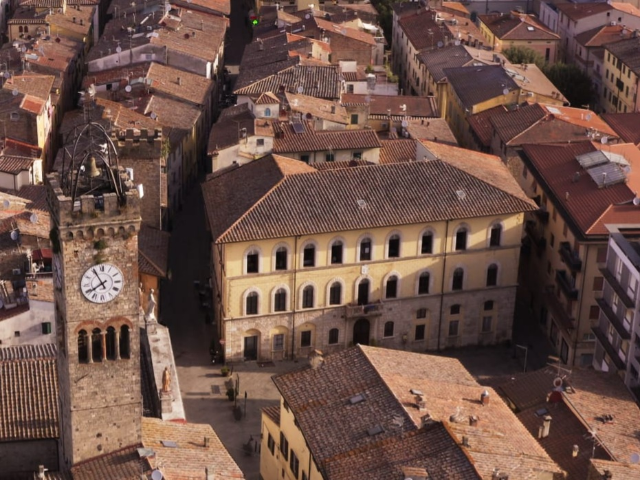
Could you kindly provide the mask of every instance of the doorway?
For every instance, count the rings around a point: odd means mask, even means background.
[[[357,301],[358,305],[367,305],[369,302],[369,280],[363,279],[358,285],[358,290]]]
[[[369,345],[370,335],[370,322],[363,318],[356,321],[354,325],[353,332],[353,343],[354,345],[358,344],[363,345]]]
[[[257,360],[258,350],[258,336],[248,336],[244,338],[244,354],[243,352],[244,359],[248,361]]]

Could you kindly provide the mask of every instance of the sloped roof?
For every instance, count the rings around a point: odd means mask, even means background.
[[[496,97],[502,96],[505,89],[509,91],[518,90],[519,88],[515,82],[505,71],[500,65],[492,65],[488,66],[474,66],[451,68],[444,69],[445,76],[447,77],[449,83],[461,101],[464,107],[470,109],[475,105]]]
[[[467,120],[471,128],[476,135],[480,143],[485,147],[490,147],[494,130],[491,118],[498,113],[507,111],[506,107],[502,105],[497,106],[492,108],[467,117]]]
[[[499,14],[477,15],[481,22],[498,38],[502,40],[527,40],[531,41],[538,40],[559,40],[560,37],[539,21],[533,15],[517,14]]]
[[[273,122],[274,131],[282,135],[276,135],[273,144],[273,152],[279,154],[295,152],[304,152],[334,150],[347,150],[380,148],[381,144],[375,131],[370,129],[356,130],[316,130],[306,122],[302,122],[304,132],[296,133],[291,123],[285,122]]]
[[[110,479],[125,480],[140,480],[141,475],[150,474],[152,470],[147,459],[140,457],[137,449],[142,447],[142,445],[135,445],[126,447],[111,453],[94,457],[75,465],[70,469],[74,480],[106,480]]]
[[[58,397],[59,397],[56,361],[56,350],[53,344],[25,345],[0,348],[0,441],[13,441],[43,439],[54,439],[59,437]]]
[[[243,87],[235,90],[234,94],[241,95],[253,95],[258,96],[265,92],[278,93],[282,85],[286,91],[322,98],[331,99],[339,99],[340,95],[341,83],[339,77],[339,71],[337,66],[308,66],[296,65],[286,69]]]
[[[353,94],[343,94],[341,100],[342,105],[369,105],[369,115],[384,115],[385,117],[390,114],[394,116],[400,115],[410,117],[439,117],[437,106],[435,98],[430,96],[426,97],[395,95],[375,95]]]
[[[576,21],[601,13],[615,9],[609,2],[596,2],[594,3],[575,3],[555,4],[555,8],[561,12],[571,20]]]
[[[337,101],[326,100],[306,95],[301,95],[285,92],[286,98],[292,112],[297,112],[305,114],[310,114],[314,117],[345,125],[348,124],[348,121],[346,109]]]
[[[220,149],[223,149],[236,144],[240,141],[240,131],[244,128],[248,137],[253,135],[255,122],[252,112],[248,109],[248,103],[244,103],[225,109],[217,122],[212,125],[209,135],[208,146],[208,154],[211,155]]]
[[[451,45],[443,48],[427,51],[420,53],[420,58],[433,78],[435,82],[439,82],[445,78],[444,68],[462,67],[466,65],[474,59],[468,52],[463,45]]]
[[[204,198],[214,241],[222,243],[247,241],[251,240],[419,223],[456,218],[468,218],[535,210],[534,205],[517,186],[504,165],[499,162],[489,164],[492,168],[467,162],[436,160],[318,171],[300,161],[272,155],[252,162],[218,176],[203,184]],[[431,148],[448,147],[438,144],[431,144]],[[464,192],[464,199],[459,199],[458,190]],[[359,206],[359,200],[363,200],[365,205]]]
[[[638,47],[638,38],[628,38],[630,39],[623,40],[605,45],[605,49],[611,52],[611,54],[624,63],[632,72],[638,76],[640,76],[640,50]]]
[[[443,32],[433,17],[433,13],[423,10],[419,10],[416,14],[403,16],[398,21],[399,27],[407,37],[409,41],[418,52],[424,49],[432,49],[436,48],[439,42],[444,43],[445,37]],[[433,34],[426,34],[429,30]]]
[[[143,225],[140,230],[138,237],[139,259],[139,268],[140,272],[163,278],[166,277],[168,270],[168,255],[170,235],[169,233],[155,228]]]
[[[490,117],[490,121],[494,129],[502,141],[506,143],[536,123],[546,115],[546,111],[542,107],[537,104],[526,104],[515,110],[508,111],[496,112]]]
[[[640,145],[640,112],[635,112],[633,113],[606,113],[601,115],[602,119],[611,126],[614,131],[626,142],[632,143],[636,145]]]
[[[416,160],[416,140],[410,139],[395,139],[391,140],[382,140],[382,147],[380,151],[380,164],[386,164],[404,162]]]

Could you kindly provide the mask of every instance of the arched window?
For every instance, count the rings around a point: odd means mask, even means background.
[[[394,334],[394,322],[392,321],[387,321],[384,325],[384,337],[392,337]]]
[[[84,330],[80,330],[78,334],[78,361],[81,363],[85,363],[89,362],[89,356],[87,332]]]
[[[461,227],[456,231],[455,244],[455,250],[458,251],[467,250],[467,243],[468,231],[466,227]]]
[[[312,285],[308,285],[303,289],[302,300],[302,308],[313,308],[314,304],[314,288]]]
[[[385,298],[390,299],[397,297],[398,283],[398,276],[393,275],[389,277],[386,283],[385,294]]]
[[[462,268],[456,268],[453,273],[452,290],[462,290],[463,286],[464,274],[464,272]]]
[[[339,340],[339,331],[337,328],[334,328],[330,329],[329,334],[328,344],[333,345],[333,344],[337,344]]]
[[[418,294],[420,295],[429,293],[430,278],[430,274],[428,272],[424,272],[420,274],[418,282]]]
[[[492,247],[497,247],[501,245],[501,241],[502,227],[500,224],[496,224],[491,227],[490,232],[490,237],[489,246]]]
[[[343,264],[343,244],[341,240],[337,240],[332,243],[331,248],[331,264]]]
[[[421,243],[421,254],[433,254],[433,234],[431,231],[427,231],[422,234]]]
[[[331,284],[329,295],[329,305],[338,305],[341,303],[342,285],[337,281]]]
[[[93,362],[101,362],[103,358],[103,354],[102,333],[98,327],[92,330],[91,340],[92,358]]]
[[[487,269],[486,286],[496,286],[497,284],[498,270],[498,266],[495,264],[491,264]]]
[[[369,302],[369,298],[370,284],[369,280],[365,278],[361,280],[358,284],[357,293],[357,305],[367,305]]]
[[[372,258],[372,243],[370,238],[365,238],[361,240],[360,244],[359,261],[370,261]]]
[[[22,26],[18,26],[20,27],[18,29],[19,33],[23,33],[24,31]]]
[[[246,297],[246,307],[245,305],[246,310],[245,315],[258,315],[258,301],[259,297],[257,292],[250,292]]]
[[[271,115],[271,110],[268,106],[266,109],[265,107],[264,116],[266,117],[270,117]]]
[[[28,33],[29,29],[28,30],[28,26],[24,26],[24,33]]]
[[[307,244],[303,250],[303,267],[315,267],[315,253],[316,249],[314,244]]]
[[[130,358],[130,330],[127,325],[123,325],[120,329],[120,338],[119,342],[120,352],[120,358],[125,359]]]
[[[280,288],[275,292],[274,299],[274,312],[282,312],[287,310],[286,306],[287,302],[287,293],[284,288]]]
[[[246,255],[246,273],[250,274],[251,273],[259,273],[259,252],[255,249],[251,249]]]
[[[396,258],[400,257],[400,236],[396,234],[389,237],[387,248],[387,258]]]
[[[275,270],[287,270],[287,263],[288,251],[286,247],[282,246],[277,249],[275,255]]]
[[[111,326],[107,328],[106,337],[106,358],[109,360],[117,360],[116,331],[114,327]]]

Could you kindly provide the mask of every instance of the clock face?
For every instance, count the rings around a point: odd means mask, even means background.
[[[81,290],[85,297],[90,301],[96,303],[106,303],[116,298],[122,291],[124,284],[122,272],[115,266],[111,264],[105,263],[90,267],[83,275],[81,281]]]
[[[60,258],[60,254],[54,254],[53,259],[53,275],[56,288],[60,289],[62,286],[62,275],[63,277]]]

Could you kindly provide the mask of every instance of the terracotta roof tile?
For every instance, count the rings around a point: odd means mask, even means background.
[[[317,27],[326,31],[342,35],[347,38],[353,40],[369,44],[370,45],[375,46],[376,42],[373,35],[367,32],[329,21],[316,17],[314,19]]]
[[[519,90],[518,86],[515,82],[500,65],[492,65],[490,66],[476,66],[449,68],[444,69],[445,76],[447,77],[449,83],[461,101],[464,107],[471,109],[475,105],[496,97],[502,96],[505,89],[509,91]]]
[[[418,140],[426,140],[458,147],[458,143],[449,125],[444,118],[431,118],[429,119],[409,119],[409,124],[406,128],[410,136],[410,138]]]
[[[636,145],[640,145],[640,128],[637,127],[640,125],[640,112],[633,113],[608,113],[602,114],[602,119],[626,142],[632,143]]]
[[[403,16],[398,20],[398,24],[410,42],[416,50],[421,51],[425,49],[435,49],[440,41],[444,44],[445,38],[443,31],[434,19],[432,12],[419,10],[419,13]],[[432,31],[432,35],[426,34],[427,31]]]
[[[473,61],[473,57],[468,52],[463,45],[451,45],[439,49],[427,51],[420,53],[420,59],[432,76],[435,82],[439,82],[445,78],[444,68],[449,68],[466,66]]]
[[[13,195],[23,198],[27,200],[26,208],[30,210],[37,210],[48,213],[49,211],[49,207],[47,201],[47,187],[44,185],[26,185],[16,192],[12,192]]]
[[[555,8],[574,21],[580,20],[601,13],[615,9],[609,2],[597,2],[595,3],[573,3],[559,4],[555,5]]]
[[[45,439],[54,439],[59,437],[58,396],[58,384],[55,346],[51,344],[44,345],[28,345],[0,348],[0,440],[7,441]]]
[[[336,101],[327,100],[305,95],[300,95],[287,92],[285,94],[291,111],[296,113],[309,114],[313,117],[345,125],[348,124],[348,121],[346,109]]]
[[[493,126],[493,129],[504,143],[508,142],[518,135],[531,127],[546,115],[547,111],[537,104],[525,104],[517,109],[509,111],[502,111],[498,110],[494,114],[490,116],[490,122]]]
[[[640,465],[636,464],[622,463],[596,459],[592,459],[591,463],[600,475],[604,475],[607,470],[613,475],[612,479],[631,479],[640,478]]]
[[[375,131],[370,129],[362,130],[332,130],[316,131],[309,123],[302,122],[304,132],[296,134],[291,123],[285,122],[274,122],[273,127],[276,134],[273,144],[273,152],[280,154],[295,152],[304,152],[323,151],[331,149],[335,151],[340,150],[347,150],[380,148],[381,144]]]
[[[467,117],[467,120],[471,128],[483,147],[490,147],[494,131],[494,128],[491,119],[496,114],[507,111],[506,106],[500,105]]]
[[[139,260],[144,260],[144,269],[141,264],[140,272],[160,277],[166,277],[168,269],[168,254],[170,235],[169,233],[152,227],[144,226],[140,230],[138,238]]]
[[[114,452],[89,459],[75,465],[70,469],[74,480],[140,480],[141,475],[150,474],[152,470],[147,460],[140,457],[137,449],[142,447],[142,444],[126,447]]]
[[[337,66],[305,66],[297,65],[285,69],[267,77],[238,89],[233,92],[238,95],[253,95],[258,96],[265,92],[278,93],[283,85],[286,91],[313,96],[318,98],[333,99],[339,99],[340,95],[341,83],[339,77],[339,71]],[[302,87],[301,93],[297,90]]]
[[[3,89],[11,91],[15,89],[23,95],[29,95],[45,101],[49,98],[55,77],[51,75],[42,75],[26,74],[24,75],[14,76],[11,81],[4,82]]]
[[[280,406],[278,405],[273,405],[275,406],[270,406],[262,408],[262,412],[270,418],[276,425],[280,425]]]
[[[393,140],[382,140],[382,147],[380,151],[380,164],[384,164],[404,162],[412,161],[416,160],[416,141],[411,139],[395,139]]]
[[[498,38],[502,40],[559,40],[560,36],[554,33],[537,19],[535,16],[522,14],[503,14],[478,15],[479,20]]]
[[[342,105],[369,105],[369,112],[370,116],[382,116],[387,117],[390,110],[392,117],[396,116],[420,118],[439,117],[436,101],[434,97],[403,96],[370,95],[358,94],[343,94],[341,100]]]
[[[35,159],[28,157],[20,157],[14,156],[0,155],[0,172],[8,173],[16,175],[22,171],[28,171],[34,163]]]
[[[333,232],[396,225],[422,223],[453,218],[468,218],[534,210],[534,205],[521,191],[503,164],[495,157],[481,164],[473,160],[461,161],[462,154],[447,162],[445,154],[438,160],[318,171],[300,161],[276,156],[265,157],[216,177],[203,185],[206,208],[214,241],[223,243],[325,232]],[[464,190],[465,200],[459,200],[456,190]],[[432,143],[429,148],[436,150],[444,145]],[[365,200],[365,207],[359,207],[357,200]]]
[[[225,109],[217,122],[212,125],[209,135],[208,146],[208,154],[211,155],[220,150],[233,145],[237,145],[240,140],[240,133],[241,129],[245,128],[247,137],[253,136],[255,132],[255,120],[252,113],[248,108],[249,104],[245,103]]]

